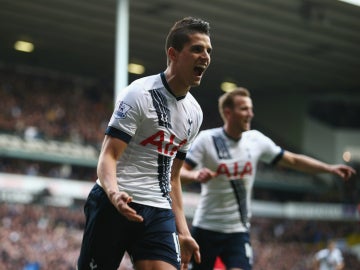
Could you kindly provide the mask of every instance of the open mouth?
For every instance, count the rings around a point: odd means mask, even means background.
[[[196,66],[194,69],[196,75],[198,76],[202,76],[206,69],[206,66]]]

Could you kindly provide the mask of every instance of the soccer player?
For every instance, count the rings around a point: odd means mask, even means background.
[[[344,269],[345,264],[344,263],[344,259],[342,255],[342,253],[340,249],[336,247],[336,241],[332,239],[327,242],[327,247],[319,251],[315,254],[314,261],[314,266],[315,266],[314,270],[340,270]]]
[[[98,178],[88,197],[84,207],[86,222],[78,264],[78,270],[98,269],[107,270],[116,270],[126,250],[130,256],[137,270],[155,269],[159,270],[186,269],[192,256],[199,262],[200,258],[199,247],[191,236],[183,210],[180,170],[184,161],[186,153],[198,132],[203,119],[203,115],[199,104],[189,92],[192,87],[198,86],[210,62],[211,45],[209,23],[197,18],[187,17],[176,22],[170,30],[166,39],[167,69],[161,73],[136,80],[123,90],[118,96],[116,106],[106,131],[97,167]]]
[[[202,256],[200,264],[195,262],[192,270],[212,270],[217,257],[221,258],[227,269],[236,270],[247,270],[252,269],[252,252],[249,233],[251,212],[251,197],[258,161],[281,166],[308,173],[331,173],[347,180],[356,171],[347,165],[330,165],[305,155],[296,154],[285,150],[278,146],[268,137],[256,130],[250,130],[251,121],[254,117],[252,100],[249,91],[243,87],[224,94],[219,98],[219,111],[224,122],[222,127],[215,128],[201,131],[195,140],[187,156],[181,172],[182,182],[196,181],[201,183],[201,197],[193,218],[192,235],[199,244]]]

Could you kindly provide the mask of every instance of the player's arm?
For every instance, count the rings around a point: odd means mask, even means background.
[[[183,209],[182,190],[180,178],[180,171],[184,161],[180,159],[175,158],[173,162],[171,173],[171,183],[172,191],[171,189],[172,208],[175,215],[177,230],[179,235],[179,239],[181,251],[182,269],[187,269],[187,266],[190,261],[193,254],[195,259],[199,264],[200,260],[200,254],[199,247],[195,240],[192,237],[189,230]]]
[[[185,183],[194,182],[206,183],[208,181],[212,178],[216,176],[216,173],[207,168],[202,168],[198,170],[194,170],[194,168],[190,163],[185,161],[181,169],[180,174],[182,183],[187,184]]]
[[[312,270],[319,270],[320,266],[320,258],[317,256],[319,256],[319,252],[316,252],[312,260]]]
[[[129,207],[128,204],[133,199],[125,192],[120,192],[118,188],[116,174],[116,163],[118,159],[127,147],[127,144],[123,141],[119,139],[112,137],[108,135],[105,135],[98,161],[97,170],[98,177],[101,184],[108,197],[111,202],[117,209],[120,213],[130,220],[140,222],[144,219],[141,216],[137,215],[135,210]]]
[[[346,165],[340,164],[329,164],[308,156],[300,154],[296,154],[288,151],[284,151],[283,157],[279,160],[278,165],[300,171],[306,173],[312,174],[323,173],[330,173],[338,176],[345,180],[349,179],[352,175],[357,172],[351,167]]]
[[[344,262],[338,262],[340,263],[336,266],[336,270],[343,270],[345,266]]]
[[[314,259],[313,261],[313,265],[311,266],[313,266],[313,270],[319,270],[320,264],[318,260]]]

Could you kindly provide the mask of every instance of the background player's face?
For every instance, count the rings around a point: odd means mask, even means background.
[[[235,96],[234,99],[234,107],[231,111],[230,109],[229,119],[229,123],[238,129],[242,132],[245,131],[250,130],[251,126],[251,121],[254,116],[253,110],[253,106],[251,98],[242,96]]]

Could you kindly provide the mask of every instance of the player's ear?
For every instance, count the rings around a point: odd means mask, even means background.
[[[171,62],[172,62],[176,61],[178,53],[178,51],[172,47],[169,47],[167,52],[168,58]]]
[[[223,114],[225,118],[226,119],[227,119],[231,112],[231,109],[227,107],[226,106],[223,110]]]

